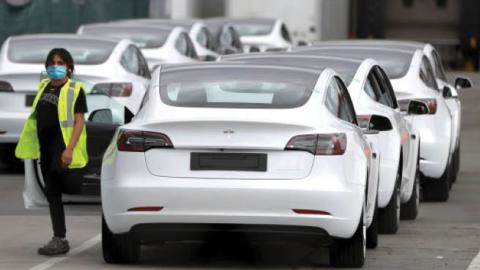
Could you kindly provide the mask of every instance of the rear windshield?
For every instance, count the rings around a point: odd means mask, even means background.
[[[273,28],[273,24],[271,23],[261,23],[257,22],[255,23],[251,22],[253,23],[236,23],[234,24],[234,28],[236,29],[240,36],[255,36],[268,35],[272,32]]]
[[[94,27],[84,27],[83,33],[91,35],[97,35],[117,38],[124,39],[129,39],[135,43],[139,48],[157,48],[162,47],[165,43],[167,39],[170,32],[169,30],[152,28],[138,27],[120,27],[96,26]]]
[[[65,39],[50,38],[37,38],[33,39],[12,39],[10,42],[8,52],[8,57],[10,61],[19,63],[38,64],[43,64],[45,61],[49,52],[53,48],[65,48],[72,54],[75,64],[86,65],[94,65],[103,63],[108,59],[116,45],[116,42],[97,40]]]
[[[248,68],[225,69],[219,68],[180,70],[162,73],[160,81],[160,95],[163,102],[169,105],[182,107],[235,108],[290,108],[302,106],[310,97],[316,83],[318,75],[314,73],[270,69]]]

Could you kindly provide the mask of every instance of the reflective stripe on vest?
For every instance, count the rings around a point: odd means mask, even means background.
[[[60,124],[62,128],[69,128],[74,126],[73,108],[74,94],[75,82],[71,81],[69,87],[67,94],[67,118],[65,121],[61,121]]]

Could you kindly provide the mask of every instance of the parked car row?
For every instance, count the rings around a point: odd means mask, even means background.
[[[0,54],[0,142],[15,143],[30,109],[45,57],[52,46],[67,48],[75,59],[75,79],[86,84],[88,108],[87,121],[89,166],[69,174],[69,183],[74,186],[66,200],[93,200],[101,193],[102,211],[102,247],[105,261],[111,263],[133,263],[139,260],[141,244],[158,241],[201,240],[206,233],[225,231],[244,234],[254,241],[298,241],[316,248],[329,246],[331,265],[345,267],[361,267],[365,261],[367,248],[377,248],[379,233],[393,234],[398,231],[401,219],[414,220],[418,214],[420,198],[430,201],[447,201],[459,168],[461,106],[457,90],[471,86],[468,79],[458,77],[453,87],[448,83],[438,53],[431,45],[417,42],[375,40],[318,42],[307,46],[293,47],[286,27],[280,20],[215,18],[206,21],[143,19],[80,26],[76,34],[48,34],[11,37],[3,44]],[[38,161],[28,160],[25,164],[26,185],[24,196],[26,208],[44,207],[46,203],[42,190],[43,182]]]

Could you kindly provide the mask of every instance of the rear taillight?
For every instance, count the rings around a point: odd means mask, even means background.
[[[173,145],[170,140],[165,134],[161,133],[143,131],[129,130],[121,130],[119,134],[117,142],[117,146],[119,151],[135,152],[144,152],[150,149],[155,148],[173,148]]]
[[[113,97],[127,97],[131,96],[133,89],[133,87],[132,83],[101,83],[94,85],[94,86],[91,91],[91,94],[101,94]]]
[[[13,88],[9,82],[4,81],[0,81],[0,92],[13,92]]]
[[[427,106],[429,110],[429,113],[427,114],[435,114],[437,110],[437,100],[434,98],[426,98],[422,99],[413,99],[419,101],[426,103]],[[398,100],[398,103],[401,111],[408,112],[409,107],[410,99],[405,99],[403,100]]]
[[[345,152],[347,144],[346,135],[343,133],[337,133],[333,134],[317,134],[299,135],[294,137],[290,140],[284,150],[293,150],[306,151],[311,153],[315,155],[341,155]]]

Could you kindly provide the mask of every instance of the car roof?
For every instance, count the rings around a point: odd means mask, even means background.
[[[397,49],[401,50],[414,51],[418,49],[422,50],[429,43],[424,43],[415,41],[397,40],[391,40],[369,39],[360,39],[358,40],[343,40],[323,41],[314,43],[312,47],[318,47],[338,45],[343,46],[352,46],[357,47],[355,46],[370,47],[378,47],[388,49]]]
[[[219,17],[215,17],[217,18],[212,18],[209,20],[216,21],[226,23],[236,24],[238,23],[265,24],[274,24],[277,20],[278,19],[268,18],[233,18]]]
[[[286,53],[259,53],[255,54],[246,54],[243,56],[233,57],[235,56],[222,58],[224,61],[236,61],[241,62],[242,60],[248,63],[263,64],[286,66],[291,66],[314,69],[321,71],[330,68],[339,73],[348,72],[354,75],[364,60],[360,59],[345,58],[336,56],[330,56],[322,55],[324,56]]]
[[[32,39],[30,40],[41,39],[59,39],[78,40],[87,41],[89,40],[94,41],[98,41],[111,42],[116,44],[117,43],[122,40],[117,38],[100,36],[86,35],[69,34],[63,33],[59,33],[61,34],[29,34],[25,35],[13,36],[10,38],[13,40],[27,40]]]
[[[211,63],[199,63],[193,64],[189,63],[183,64],[167,64],[161,66],[161,73],[168,72],[182,71],[186,71],[190,70],[193,71],[197,70],[216,69],[220,68],[225,69],[231,69],[233,70],[238,69],[240,73],[242,70],[251,68],[262,69],[273,69],[281,71],[293,71],[308,74],[319,77],[323,70],[321,71],[309,68],[301,67],[293,67],[270,65],[249,64],[230,62],[213,62]]]
[[[395,58],[404,59],[408,56],[410,60],[416,51],[417,50],[403,50],[391,48],[366,47],[354,46],[337,46],[331,45],[333,46],[307,47],[298,47],[293,49],[293,53],[308,54],[334,54],[336,55],[341,53],[342,56],[349,57],[353,57],[358,59],[362,59],[371,58],[376,59]]]
[[[129,23],[136,24],[136,23],[144,25],[151,25],[149,24],[147,23],[152,23],[150,24],[156,26],[165,27],[182,27],[188,30],[189,31],[196,23],[200,23],[201,21],[190,20],[186,19],[164,19],[148,18],[144,18],[142,19],[131,19],[118,21],[114,21],[111,23]]]
[[[138,24],[118,23],[99,23],[97,24],[86,24],[82,26],[85,28],[112,28],[118,29],[133,28],[149,30],[157,30],[167,32],[171,32],[174,28],[175,30],[176,26],[163,26]]]

